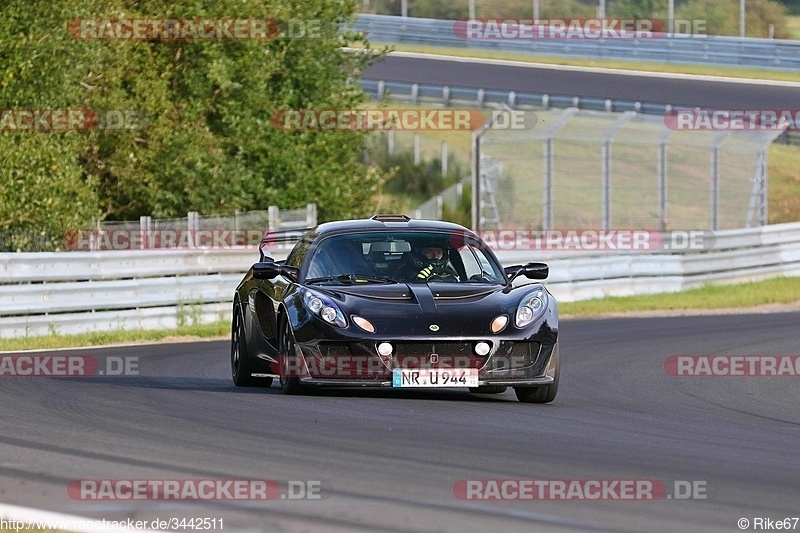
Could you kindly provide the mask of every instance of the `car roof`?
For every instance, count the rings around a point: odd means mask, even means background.
[[[475,235],[472,231],[458,224],[440,221],[412,219],[398,215],[377,215],[369,219],[346,220],[324,223],[313,229],[307,234],[307,238],[313,238],[342,233],[349,233],[355,231],[401,231],[405,230],[416,231],[437,231],[449,233],[466,233],[473,236]]]

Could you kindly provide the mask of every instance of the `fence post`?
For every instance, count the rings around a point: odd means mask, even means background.
[[[711,190],[710,194],[711,210],[712,217],[711,222],[712,230],[717,232],[718,226],[719,191],[719,149],[717,145],[712,148],[711,159],[711,170],[712,174],[711,179]]]
[[[279,208],[276,206],[268,206],[268,225],[270,233],[278,231],[280,226]]]
[[[659,206],[658,210],[659,226],[659,230],[663,232],[666,231],[666,217],[667,195],[667,167],[666,142],[659,143],[658,154],[658,200]]]
[[[395,136],[394,138],[395,133],[393,129],[390,129],[387,133],[387,150],[389,156],[394,156],[395,150]]]
[[[443,177],[447,175],[448,171],[448,146],[447,141],[441,141],[441,174]]]
[[[767,153],[766,146],[762,146],[759,152],[759,163],[761,167],[761,178],[759,183],[760,187],[760,202],[759,221],[761,226],[766,226],[768,223],[768,200],[767,196],[768,176]]]
[[[481,128],[472,133],[472,193],[471,222],[472,230],[480,235],[480,200],[481,196],[480,185],[480,140],[484,129]]]
[[[421,160],[420,147],[420,135],[416,131],[413,135],[413,150],[414,164],[419,165]]]
[[[552,229],[553,214],[552,209],[553,205],[552,188],[552,169],[553,165],[552,142],[552,137],[548,136],[543,142],[544,186],[544,190],[542,212],[542,229],[547,230]]]
[[[602,222],[603,230],[608,230],[610,227],[611,192],[610,173],[610,161],[611,145],[610,141],[606,140],[601,147],[602,186]]]
[[[306,227],[309,228],[317,226],[317,207],[315,203],[310,203],[306,205]]]
[[[151,216],[140,216],[140,249],[144,249],[149,248],[150,233],[151,229]]]

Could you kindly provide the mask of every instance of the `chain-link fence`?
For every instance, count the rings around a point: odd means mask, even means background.
[[[715,230],[739,228],[767,224],[767,175],[766,148],[782,131],[707,131],[670,129],[664,118],[634,113],[599,112],[571,108],[536,112],[536,120],[526,120],[527,129],[489,129],[476,133],[473,144],[478,157],[473,159],[473,178],[479,187],[473,192],[477,207],[473,212],[473,226],[477,229],[612,229],[635,228],[658,230],[708,229]]]

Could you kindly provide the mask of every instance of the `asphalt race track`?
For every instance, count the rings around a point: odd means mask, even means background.
[[[461,390],[401,392],[390,390],[328,391],[301,397],[284,396],[276,384],[270,389],[236,389],[229,378],[229,343],[221,341],[79,350],[51,354],[139,358],[139,377],[0,377],[0,501],[88,517],[150,519],[186,516],[224,518],[225,531],[715,531],[736,532],[738,519],[799,517],[800,513],[800,384],[797,377],[672,377],[665,371],[664,362],[669,355],[799,355],[798,313],[766,315],[563,321],[561,329],[562,381],[558,399],[551,405],[518,404],[511,391],[498,396],[477,396]],[[127,501],[95,502],[69,498],[66,485],[73,479],[186,479],[320,480],[322,499],[218,502]],[[458,479],[516,479],[661,479],[671,493],[675,481],[701,482],[706,488],[706,499],[643,501],[466,501],[455,498],[453,488]]]
[[[719,109],[745,110],[762,109],[796,109],[800,104],[800,89],[796,86],[750,84],[745,81],[734,83],[717,81],[581,71],[558,70],[546,68],[473,63],[462,60],[440,60],[390,56],[366,69],[363,78],[368,79],[414,83],[471,87],[500,90],[617,99]]]

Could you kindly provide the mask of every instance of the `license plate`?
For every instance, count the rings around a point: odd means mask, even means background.
[[[478,369],[471,368],[469,369],[393,369],[393,387],[478,387]]]

